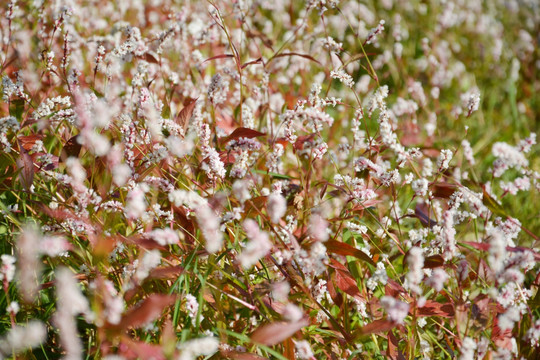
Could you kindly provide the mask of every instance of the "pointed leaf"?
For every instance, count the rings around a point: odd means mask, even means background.
[[[439,267],[444,265],[444,260],[442,256],[440,255],[433,255],[426,258],[425,257],[424,268],[432,268]]]
[[[242,64],[241,68],[243,69],[248,66],[253,64],[257,64],[262,62],[262,58],[260,56],[259,58],[246,63]]]
[[[365,326],[360,329],[360,334],[363,335],[367,335],[379,333],[382,333],[390,330],[397,326],[398,325],[394,322],[389,320],[384,319],[380,319],[372,322]]]
[[[164,355],[160,345],[156,345],[150,344],[144,342],[136,341],[132,340],[126,336],[123,336],[121,342],[125,346],[119,346],[121,355],[128,359],[145,359],[164,360],[166,359]]]
[[[432,227],[438,224],[437,223],[437,222],[429,217],[427,213],[427,206],[418,204],[415,209],[415,214],[416,216],[420,221],[424,227]]]
[[[421,308],[417,308],[417,316],[436,316],[450,318],[454,316],[455,312],[454,307],[452,303],[439,303],[435,301],[431,300],[427,300],[425,305]]]
[[[78,157],[81,149],[81,145],[78,141],[79,135],[74,135],[76,136],[71,137],[65,144],[62,151],[61,157],[62,161],[64,161],[69,157]]]
[[[31,157],[20,143],[20,156],[17,161],[17,165],[20,170],[19,177],[22,184],[28,191],[33,182],[35,171],[34,165],[33,161]]]
[[[183,133],[185,136],[188,125],[194,110],[197,103],[197,99],[194,99],[179,112],[175,120],[182,128],[183,129]]]
[[[341,290],[352,297],[361,297],[360,291],[356,281],[348,271],[346,272],[339,270],[335,271],[336,286]]]
[[[243,127],[239,127],[234,130],[231,134],[224,139],[224,142],[227,142],[241,138],[253,138],[263,136],[267,135],[266,134],[252,129]]]
[[[226,58],[230,58],[235,57],[231,54],[221,54],[209,58],[203,61],[203,63],[217,59]]]
[[[121,329],[136,328],[145,325],[159,317],[164,309],[174,303],[176,297],[171,295],[152,294],[139,305],[131,308],[123,317],[119,326]]]
[[[325,243],[328,252],[340,255],[347,256],[352,256],[364,261],[371,265],[375,266],[374,262],[367,254],[360,250],[348,244],[334,240],[330,240]]]
[[[299,330],[305,326],[310,325],[308,319],[303,319],[299,321],[291,323],[287,322],[275,322],[270,324],[264,325],[255,330],[251,337],[251,340],[256,343],[268,346],[272,346],[280,343],[290,337]]]
[[[435,197],[448,199],[455,192],[457,188],[457,186],[453,184],[443,183],[436,183],[432,185],[432,190],[434,198]]]
[[[30,151],[37,141],[42,139],[42,136],[34,134],[33,135],[21,136],[17,137],[21,145],[25,150]]]

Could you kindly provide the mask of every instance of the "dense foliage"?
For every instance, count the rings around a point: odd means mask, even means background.
[[[2,100],[0,104],[0,276],[0,358],[213,359],[532,359],[539,349],[540,325],[539,295],[540,165],[536,136],[540,106],[540,4],[536,1],[399,0],[369,1],[359,0],[115,1],[93,0],[11,1],[0,4],[0,59]]]

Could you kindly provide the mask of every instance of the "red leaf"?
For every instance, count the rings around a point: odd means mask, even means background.
[[[234,130],[231,134],[224,139],[224,142],[227,142],[241,138],[254,138],[256,137],[265,136],[266,134],[260,132],[252,129],[243,127],[239,127]]]
[[[309,321],[307,319],[303,319],[295,323],[281,322],[275,322],[270,324],[264,325],[255,330],[250,339],[255,343],[256,343],[268,346],[272,346],[282,342],[291,336],[299,330],[305,326],[309,325]]]
[[[149,274],[148,279],[166,279],[170,278],[174,279],[178,277],[184,270],[181,266],[169,266],[167,267],[160,267],[152,269]]]
[[[48,154],[49,161],[45,164],[43,160],[40,161],[39,158],[46,154],[42,152],[35,152],[31,155],[30,155],[33,161],[38,169],[38,171],[45,170],[46,170],[50,171],[55,169],[58,168],[59,163],[59,159],[58,157],[51,154]]]
[[[363,210],[367,208],[372,207],[377,204],[382,202],[382,200],[375,199],[371,199],[363,202],[362,203],[355,206],[350,210],[353,211],[358,211]]]
[[[223,152],[219,152],[220,160],[226,165],[234,164],[238,155],[242,152],[239,151],[221,151]]]
[[[150,51],[149,51],[145,53],[144,56],[145,61],[149,62],[150,63],[159,64],[159,55],[154,52]]]
[[[385,287],[385,294],[389,296],[391,296],[397,298],[401,295],[402,296],[407,300],[410,300],[410,296],[409,296],[407,291],[397,282],[394,280],[390,279],[389,278]]]
[[[248,66],[254,64],[260,63],[262,62],[262,58],[258,58],[258,59],[253,60],[249,62],[242,64],[241,68],[243,69]]]
[[[432,268],[439,267],[444,265],[444,260],[442,256],[440,255],[433,255],[426,258],[425,257],[424,268]]]
[[[79,135],[74,135],[76,136],[71,137],[65,144],[62,150],[61,157],[62,161],[64,161],[69,157],[78,157],[81,149],[81,144],[79,144],[78,139]]]
[[[398,325],[394,322],[389,320],[383,319],[379,319],[381,320],[376,320],[363,327],[359,330],[362,335],[367,335],[385,332],[390,330],[397,326]]]
[[[183,134],[185,135],[187,128],[189,124],[189,120],[191,119],[193,112],[197,103],[197,99],[195,99],[192,101],[181,110],[176,117],[175,121],[181,126],[183,130]]]
[[[343,296],[339,293],[335,289],[333,281],[331,281],[327,283],[327,288],[331,298],[335,305],[336,304],[340,308],[343,303]]]
[[[289,360],[294,360],[296,359],[295,354],[295,346],[293,341],[291,340],[293,339],[287,339],[284,345],[285,353],[284,351],[284,356]]]
[[[42,136],[33,134],[34,135],[22,136],[18,137],[18,139],[21,145],[24,149],[28,151],[34,146],[37,141],[42,139]]]
[[[120,324],[119,327],[123,329],[140,327],[154,320],[160,316],[164,308],[171,305],[175,300],[175,296],[158,294],[152,294],[143,301],[139,306],[133,307],[124,315]]]
[[[328,252],[340,255],[347,256],[352,256],[367,262],[372,265],[375,266],[374,262],[367,254],[360,250],[348,244],[334,240],[330,240],[325,243]]]
[[[336,284],[338,288],[347,294],[353,297],[361,297],[361,294],[358,288],[356,280],[352,276],[348,271],[346,272],[339,270],[338,269],[335,273]]]
[[[522,247],[512,247],[508,246],[507,245],[506,250],[510,252],[520,252],[529,251],[534,257],[536,261],[540,261],[540,254],[536,252],[531,249]],[[463,243],[476,249],[484,251],[488,251],[490,247],[491,246],[487,243],[470,242],[466,241],[468,242],[463,242]]]
[[[420,221],[424,227],[432,227],[436,225],[437,223],[436,221],[431,219],[428,215],[427,212],[427,208],[425,204],[422,205],[418,204],[415,209],[415,214],[416,216]]]
[[[311,142],[315,136],[316,135],[315,133],[308,135],[299,136],[293,145],[293,148],[296,150],[303,150],[305,141],[306,142]]]
[[[166,359],[164,355],[160,345],[154,345],[142,342],[134,341],[123,335],[122,339],[120,347],[119,345],[120,355],[128,359],[145,359],[164,360]]]
[[[457,187],[457,186],[453,184],[443,183],[436,183],[432,185],[432,190],[434,197],[442,198],[446,198],[447,199],[456,191]]]
[[[260,356],[255,354],[249,353],[236,352],[232,351],[234,352],[223,352],[223,356],[224,355],[228,358],[236,360],[266,360],[266,358]]]
[[[425,305],[421,308],[417,308],[417,316],[438,316],[442,317],[451,318],[454,316],[455,312],[453,304],[449,303],[439,303],[435,301],[431,300],[427,300]]]
[[[398,346],[399,344],[397,339],[394,335],[392,331],[388,331],[388,341],[387,356],[388,356],[393,360],[397,359],[398,355]]]
[[[203,61],[203,63],[206,62],[211,61],[217,59],[226,58],[230,58],[235,57],[231,54],[221,54],[209,58]]]
[[[22,184],[28,191],[33,182],[35,171],[34,164],[32,159],[28,153],[20,143],[20,156],[17,160],[17,165],[20,170],[19,176]]]

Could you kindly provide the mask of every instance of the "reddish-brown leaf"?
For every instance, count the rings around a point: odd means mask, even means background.
[[[184,270],[181,266],[176,266],[158,267],[151,270],[148,279],[167,279],[171,278],[174,279],[178,277]]]
[[[289,360],[296,360],[295,353],[295,346],[293,340],[290,338],[286,340],[284,346],[285,351],[284,352],[284,356]]]
[[[203,63],[206,62],[211,61],[217,59],[226,58],[230,58],[235,57],[231,54],[221,54],[209,58],[203,61]]]
[[[382,333],[390,330],[397,326],[398,325],[394,322],[389,320],[384,319],[380,319],[374,321],[363,327],[360,330],[361,335],[367,335],[379,333]]]
[[[435,301],[431,300],[427,300],[425,305],[421,308],[417,308],[417,316],[437,316],[449,318],[453,317],[455,313],[454,307],[452,303],[439,303]]]
[[[432,227],[436,225],[437,223],[436,221],[431,219],[428,215],[427,212],[427,208],[425,204],[418,204],[415,209],[415,215],[420,221],[424,227]]]
[[[282,342],[291,336],[299,330],[305,326],[310,325],[308,319],[304,318],[299,321],[295,322],[276,322],[261,326],[252,334],[251,339],[254,343],[256,343],[268,346],[272,346]]]
[[[345,272],[341,270],[337,270],[335,273],[336,286],[341,290],[347,294],[353,297],[361,297],[361,294],[357,285],[356,281],[349,272]]]
[[[372,207],[377,204],[382,202],[382,200],[376,199],[372,199],[364,201],[360,204],[354,206],[351,210],[352,211],[361,211],[367,208]]]
[[[176,297],[171,295],[156,294],[152,294],[139,305],[131,308],[123,317],[120,323],[119,327],[123,329],[136,328],[146,324],[154,320],[160,316],[164,308],[171,305],[175,301]]]
[[[327,283],[327,286],[328,292],[333,302],[340,308],[343,302],[343,296],[335,290],[334,283],[335,282],[331,281]]]
[[[144,54],[144,58],[147,62],[155,64],[159,64],[159,55],[152,51],[149,51]]]
[[[227,142],[241,138],[252,138],[259,137],[267,135],[266,134],[252,129],[243,127],[239,127],[234,130],[231,134],[224,139],[224,142]]]
[[[385,287],[385,294],[392,297],[397,298],[402,295],[408,302],[410,300],[410,296],[409,296],[407,291],[397,282],[394,280],[390,279],[389,278]]]
[[[512,247],[508,246],[507,245],[506,250],[510,252],[520,252],[529,251],[534,257],[536,261],[540,261],[540,254],[528,248],[520,247]],[[483,243],[473,242],[466,241],[468,242],[463,242],[463,243],[476,249],[484,251],[488,251],[490,247],[491,246],[487,243]]]
[[[364,261],[374,266],[376,266],[374,262],[367,254],[360,250],[348,244],[334,240],[330,240],[325,243],[328,252],[340,255],[347,256],[352,256]]]
[[[194,110],[197,103],[197,99],[194,99],[179,112],[175,119],[176,123],[180,125],[181,126],[183,130],[183,134],[185,135],[188,126]]]
[[[253,60],[249,62],[242,64],[241,68],[243,69],[248,66],[250,65],[257,64],[262,62],[262,58],[258,58],[258,59]]]
[[[20,170],[19,177],[22,184],[28,191],[33,182],[35,171],[33,160],[26,150],[20,145],[20,156],[17,160],[17,165]]]
[[[391,358],[389,359],[396,360],[398,356],[398,346],[399,344],[397,339],[394,335],[392,331],[388,331],[388,341],[387,356]]]
[[[254,209],[263,209],[266,205],[267,200],[267,196],[258,196],[247,201],[245,205],[246,213],[251,210]]]
[[[444,198],[448,199],[455,192],[457,188],[457,186],[453,184],[443,183],[436,183],[432,185],[432,191],[434,196],[440,198]]]
[[[230,352],[223,352],[223,355],[230,359],[237,360],[265,360],[267,359],[256,354],[239,352],[232,351],[228,351]]]
[[[74,135],[76,136],[71,137],[65,144],[62,150],[61,157],[62,161],[64,161],[69,157],[78,157],[81,149],[81,145],[78,141],[79,135]]]
[[[150,344],[144,342],[134,341],[127,337],[128,336],[123,336],[119,348],[120,355],[128,359],[145,359],[164,360],[166,359],[164,355],[160,345],[156,345]]]
[[[221,151],[220,153],[219,151],[220,160],[226,165],[234,164],[236,161],[237,156],[242,152],[240,151]]]
[[[23,136],[18,137],[19,142],[22,147],[26,150],[28,151],[34,146],[37,141],[42,139],[42,136],[34,134],[33,135]]]
[[[296,150],[303,150],[304,148],[304,144],[307,142],[312,142],[316,134],[315,133],[311,133],[313,134],[299,136],[293,145],[293,148]]]
[[[45,170],[50,171],[55,169],[58,168],[59,163],[59,159],[58,157],[51,154],[48,154],[48,159],[46,162],[42,159],[39,159],[46,153],[40,152],[35,152],[31,155],[30,155],[37,168],[38,171]]]
[[[424,268],[432,268],[439,267],[444,265],[444,260],[442,256],[440,255],[433,255],[426,258],[425,257]]]

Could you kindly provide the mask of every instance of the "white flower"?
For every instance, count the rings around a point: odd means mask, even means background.
[[[126,215],[129,219],[133,219],[140,218],[146,210],[147,204],[145,198],[145,194],[148,190],[148,186],[145,184],[138,184],[127,194],[127,202],[125,210]]]
[[[151,231],[148,235],[155,241],[159,244],[163,246],[169,245],[173,245],[178,243],[180,239],[178,234],[175,230],[168,228],[164,228],[166,229],[155,229]]]
[[[199,206],[196,210],[196,216],[197,222],[201,230],[206,241],[206,250],[210,253],[214,253],[218,251],[222,248],[223,244],[223,235],[220,229],[220,219],[215,213],[209,205],[204,204]]]
[[[406,276],[407,281],[409,286],[412,290],[418,294],[420,294],[421,290],[417,285],[423,280],[423,273],[424,259],[423,250],[420,248],[415,246],[410,249],[407,258],[407,262],[409,269],[409,271]]]
[[[427,195],[429,183],[427,179],[423,178],[415,180],[414,180],[411,185],[414,192],[415,192],[416,196],[423,196]]]
[[[433,270],[432,275],[425,281],[426,285],[433,287],[437,292],[441,291],[444,286],[444,284],[447,280],[448,279],[448,275],[443,269],[437,268]]]
[[[354,87],[354,82],[352,77],[343,70],[341,69],[337,69],[339,70],[332,70],[330,74],[330,75],[333,79],[337,79],[343,83],[345,85],[350,88]]]
[[[439,171],[443,171],[449,168],[449,164],[453,156],[453,154],[451,150],[447,149],[442,149],[444,150],[441,150],[440,154],[437,159],[437,166],[439,170]]]
[[[410,305],[394,298],[390,296],[383,296],[380,300],[381,305],[383,306],[387,313],[390,320],[395,322],[401,325],[408,314]]]
[[[213,354],[218,351],[219,344],[219,340],[212,336],[208,336],[202,338],[192,339],[181,344],[179,346],[181,353],[177,360],[195,360],[199,356],[208,356]]]
[[[295,341],[296,357],[297,355],[298,359],[304,360],[308,360],[312,359],[314,355],[310,346],[309,342],[305,340],[301,340],[299,341]]]
[[[45,325],[40,321],[36,320],[32,320],[25,326],[17,325],[8,331],[6,335],[0,339],[0,353],[5,356],[9,357],[14,354],[30,348],[34,348],[40,345],[46,338],[47,333]]]
[[[271,220],[274,223],[278,223],[281,218],[285,215],[287,208],[287,203],[285,198],[280,194],[274,192],[268,196],[267,205],[267,210]]]
[[[268,254],[272,247],[272,244],[267,233],[260,230],[257,222],[251,219],[246,219],[243,224],[244,229],[249,240],[245,248],[238,257],[238,259],[243,267],[247,269],[251,267],[259,261],[263,257]]]
[[[473,338],[467,337],[463,339],[460,351],[461,351],[461,354],[459,360],[471,360],[475,359],[474,354],[477,347],[477,345]]]

